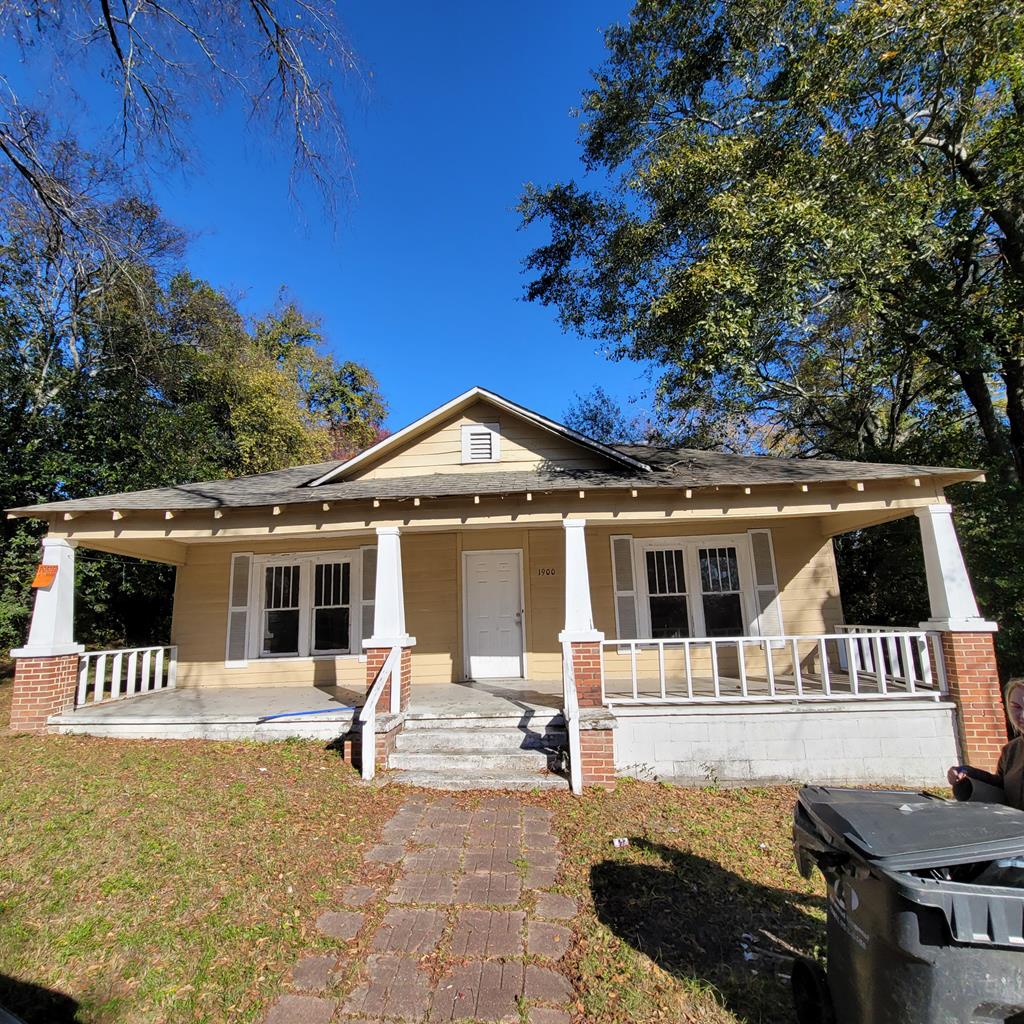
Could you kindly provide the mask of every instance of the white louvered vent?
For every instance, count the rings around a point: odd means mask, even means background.
[[[476,463],[497,462],[500,457],[500,433],[498,424],[467,424],[462,427],[462,463]]]

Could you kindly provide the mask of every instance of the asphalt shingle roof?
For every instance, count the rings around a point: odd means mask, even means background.
[[[968,469],[736,455],[689,449],[673,449],[639,445],[614,445],[619,450],[653,467],[650,472],[636,471],[610,463],[607,470],[567,471],[554,467],[528,471],[500,471],[332,481],[316,487],[306,486],[339,464],[335,462],[293,467],[263,474],[25,506],[8,510],[21,516],[67,512],[238,508],[334,501],[456,496],[586,489],[675,488],[740,485],[753,486],[882,480],[916,477],[941,477],[944,484],[980,477],[979,471]]]

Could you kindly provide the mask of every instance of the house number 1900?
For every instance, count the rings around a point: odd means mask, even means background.
[[[539,576],[556,576],[556,569],[550,568],[540,567],[542,568],[537,568],[536,573]]]

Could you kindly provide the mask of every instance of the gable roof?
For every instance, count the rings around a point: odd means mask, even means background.
[[[609,459],[612,463],[643,473],[651,468],[641,460],[618,447],[602,443],[482,387],[475,386],[436,409],[309,482],[309,487],[319,487],[331,481],[345,477],[355,470],[364,469],[380,461],[409,441],[422,434],[438,423],[481,400],[487,401],[501,410]]]

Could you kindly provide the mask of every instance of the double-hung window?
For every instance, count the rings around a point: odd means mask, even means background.
[[[350,561],[316,562],[313,567],[314,585],[312,604],[312,621],[311,650],[313,654],[347,652],[351,649],[351,614],[352,586],[351,577],[352,567]]]
[[[734,545],[711,547],[698,547],[697,552],[700,573],[701,595],[701,607],[704,623],[704,635],[711,637],[744,635],[743,588],[740,575],[738,547]]]
[[[684,550],[680,548],[655,548],[645,551],[645,570],[648,599],[647,609],[651,628],[650,637],[660,639],[686,637],[690,635]]]
[[[240,552],[232,554],[229,587],[225,665],[232,668],[243,668],[250,659],[349,655],[362,654],[362,642],[372,634],[374,625],[374,593],[376,573],[376,548],[370,546],[356,549],[268,555]]]
[[[263,570],[264,590],[261,620],[260,656],[277,656],[298,655],[300,651],[300,631],[302,615],[301,587],[302,581],[302,562],[267,565]]]
[[[684,538],[613,538],[613,569],[615,580],[617,619],[620,639],[635,636],[655,639],[742,636],[765,631],[764,618],[759,609],[752,560],[751,538],[747,534]],[[767,549],[765,580],[770,574],[774,598],[774,570],[769,539],[762,539]],[[779,632],[777,626],[767,632]],[[632,551],[631,565],[628,555]]]

